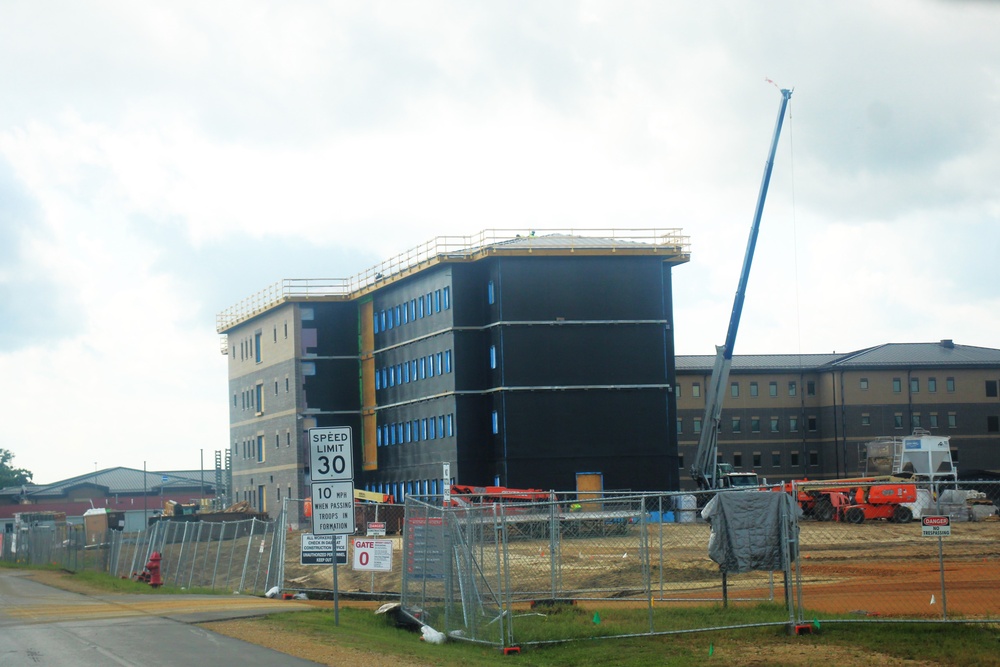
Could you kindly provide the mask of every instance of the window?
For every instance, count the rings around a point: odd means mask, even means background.
[[[702,422],[701,418],[693,418],[693,432],[696,434],[700,434],[702,429]]]
[[[277,343],[277,327],[278,326],[274,325],[273,330],[273,342]]]
[[[955,412],[950,412],[947,416],[947,424],[949,428],[957,428],[957,416]]]
[[[992,416],[987,416],[987,432],[994,433],[1000,432],[1000,416],[990,415]]]
[[[286,377],[285,380],[285,392],[288,393],[289,393],[289,386],[290,386],[288,377]]]
[[[264,462],[264,435],[257,435],[256,446],[257,450],[256,452],[257,462]]]
[[[893,378],[892,383],[892,391],[895,393],[901,393],[901,378]]]
[[[405,324],[409,322],[409,311],[408,304],[404,302],[401,307],[402,311],[402,322]]]
[[[806,392],[808,396],[816,396],[816,390],[815,381],[807,381]]]
[[[450,414],[446,416],[446,435],[451,438],[454,434],[453,416],[454,415]]]
[[[683,454],[679,454],[678,457],[678,468],[683,470],[685,466],[684,465],[684,461]]]
[[[819,465],[819,459],[817,451],[809,451],[809,465],[814,467]]]
[[[681,434],[683,433],[683,429],[682,425],[683,423],[683,419],[678,417],[676,426],[677,432],[676,430],[677,434]]]
[[[692,393],[692,397],[699,398],[701,394],[700,389],[700,383],[693,383],[691,391]]]
[[[262,384],[257,384],[255,388],[256,408],[258,413],[263,413],[264,407],[263,408],[262,391]]]
[[[789,417],[789,431],[793,433],[798,432],[798,418],[794,416]]]
[[[987,380],[985,383],[985,393],[986,397],[998,397],[998,384],[996,380]]]
[[[901,413],[896,413],[893,418],[894,428],[897,429],[902,429],[903,425],[903,417]]]
[[[919,378],[910,378],[910,393],[919,393]]]
[[[418,308],[418,312],[419,318],[423,318],[425,315],[425,309],[423,296],[417,297]]]
[[[777,397],[778,393],[778,387],[777,382],[769,382],[769,396],[773,397]]]
[[[255,363],[261,363],[261,341],[262,335],[260,331],[257,331],[254,336],[254,347]]]
[[[420,367],[419,376],[421,380],[426,378],[426,357],[421,357],[419,361]]]
[[[275,448],[279,448],[280,446],[280,435],[276,433],[275,435],[275,439],[274,444]]]
[[[447,310],[450,308],[450,287],[445,287],[442,292],[443,296],[443,308]]]
[[[788,395],[793,397],[797,395],[797,383],[794,381],[790,381],[788,384]]]
[[[442,308],[442,292],[440,289],[435,291],[435,312],[441,312]]]
[[[676,398],[681,398],[681,385],[677,384],[674,388]]]
[[[446,350],[444,353],[444,367],[445,373],[452,373],[451,360],[451,350]]]
[[[752,397],[758,397],[758,382],[750,382],[749,389],[749,395]]]
[[[927,380],[927,388],[928,392],[932,393],[936,393],[937,387],[936,378],[930,376]]]
[[[499,430],[498,413],[494,410],[492,413],[492,434],[498,434]]]
[[[415,321],[417,318],[417,310],[416,299],[411,299],[409,304],[410,318],[411,321]]]
[[[487,292],[488,304],[492,305],[495,304],[495,294],[494,281],[490,280],[487,286]]]
[[[869,426],[871,425],[870,416],[868,413],[863,413],[861,416],[861,425],[864,426]]]
[[[762,463],[761,461],[762,457],[760,452],[753,452],[753,468],[757,468],[761,467]]]
[[[938,413],[929,413],[929,424],[931,428],[938,428]]]
[[[279,390],[278,381],[276,380],[274,384],[274,394],[277,395]]]
[[[437,438],[436,419],[432,417],[428,421],[428,439],[432,440]]]
[[[920,413],[915,413],[911,415],[911,428],[915,429],[920,427]]]
[[[441,375],[443,372],[443,353],[439,351],[436,355],[436,370],[438,375]]]
[[[778,451],[772,451],[772,458],[771,465],[776,468],[781,466],[781,453]]]
[[[427,360],[428,373],[428,377],[433,378],[435,376],[434,355],[428,355]]]
[[[489,364],[491,369],[496,369],[497,366],[496,361],[496,349],[494,345],[491,345],[489,351]]]
[[[738,469],[742,467],[742,453],[734,453],[733,458],[733,466]]]
[[[790,465],[794,467],[799,467],[799,451],[791,451],[790,454]]]
[[[955,379],[952,377],[948,377],[946,380],[946,391],[950,393],[954,392],[956,387],[955,384]]]
[[[779,432],[779,417],[770,417],[770,432],[775,433]]]
[[[741,419],[738,417],[733,417],[731,423],[733,433],[739,433],[741,429]]]
[[[760,433],[760,423],[761,421],[759,417],[751,417],[751,431],[754,433]]]
[[[813,416],[809,416],[807,419],[807,427],[810,432],[814,432],[817,431],[818,425],[818,421],[817,417]]]
[[[868,379],[863,377],[859,381],[860,389],[864,391],[868,390],[869,386]]]
[[[730,390],[731,396],[735,398],[739,396],[739,382],[732,382]]]

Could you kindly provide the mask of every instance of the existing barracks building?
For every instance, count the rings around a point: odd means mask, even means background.
[[[410,493],[441,493],[442,463],[449,463],[452,483],[566,490],[674,490],[693,486],[684,464],[692,462],[713,358],[674,356],[671,274],[673,267],[689,260],[688,241],[678,230],[598,231],[587,237],[556,232],[484,232],[476,237],[442,237],[347,280],[285,280],[219,314],[217,325],[229,361],[231,498],[274,513],[284,499],[308,496],[309,460],[305,434],[312,427],[350,426],[354,434],[355,487],[403,498]],[[857,445],[878,436],[906,434],[916,425],[953,436],[961,467],[997,468],[1000,350],[941,344],[885,346],[849,355],[774,355],[735,358],[722,421],[719,458],[771,478],[828,478],[857,471]]]

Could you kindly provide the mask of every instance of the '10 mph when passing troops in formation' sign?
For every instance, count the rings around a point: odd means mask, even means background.
[[[310,428],[309,438],[313,526],[313,535],[346,535],[355,533],[352,432],[350,427]]]

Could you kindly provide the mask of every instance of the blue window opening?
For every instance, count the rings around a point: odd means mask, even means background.
[[[393,318],[393,314],[390,308],[387,312],[386,322],[388,326],[387,328],[391,330],[394,326]]]
[[[442,415],[437,417],[438,423],[438,433],[441,438],[445,437],[445,433],[444,416]]]
[[[443,306],[446,310],[450,308],[450,288],[446,286],[443,290]]]
[[[411,422],[407,421],[405,424],[405,442],[409,444],[412,440],[412,435]]]
[[[421,441],[420,434],[419,424],[419,420],[413,420],[412,425],[413,423],[413,438],[415,442]]]
[[[435,420],[432,416],[429,420],[428,431],[428,439],[436,439],[436,424]]]
[[[435,290],[435,312],[441,312],[442,308],[442,297],[441,290]]]
[[[409,322],[409,312],[407,304],[404,303],[402,306],[402,322],[405,324]]]
[[[490,346],[489,354],[490,368],[495,370],[497,366],[496,359],[496,349],[494,345]]]
[[[443,364],[443,353],[439,352],[436,355],[436,364],[437,374],[440,375],[442,374]]]
[[[428,439],[428,421],[425,417],[421,421],[421,437],[424,441]]]
[[[417,320],[416,299],[411,299],[410,304],[410,320]]]
[[[382,429],[377,427],[376,432],[377,436],[376,438],[377,442],[377,446],[383,446],[383,438]]]
[[[410,383],[409,370],[409,364],[410,363],[406,362],[402,364],[403,378],[403,383]]]
[[[420,379],[426,379],[426,358],[422,358],[419,360],[420,364]]]
[[[375,386],[376,390],[380,390],[381,388],[381,374],[377,369],[374,375],[375,377]]]
[[[452,372],[451,363],[451,350],[447,350],[444,352],[445,372],[450,373]]]
[[[499,434],[499,428],[498,413],[494,410],[492,413],[492,434]]]
[[[454,435],[453,422],[453,416],[454,415],[450,414],[446,416],[446,433],[448,437],[452,437]]]
[[[375,312],[373,319],[374,320],[373,325],[373,331],[376,335],[380,332],[379,323],[379,314]]]
[[[418,307],[418,313],[420,318],[423,318],[425,315],[425,309],[423,296],[417,297]]]
[[[389,370],[389,386],[391,387],[395,385],[395,368],[390,366],[388,370]]]
[[[262,333],[255,333],[254,340],[255,355],[255,359],[256,363],[261,363],[261,345]]]
[[[401,312],[401,308],[398,304],[395,308],[395,322],[396,326],[400,325],[402,321]]]
[[[435,374],[434,369],[434,360],[433,355],[429,355],[426,359],[427,359],[428,373],[428,377],[434,377]]]
[[[492,305],[495,304],[495,294],[494,281],[490,280],[487,287],[488,297],[488,304]]]

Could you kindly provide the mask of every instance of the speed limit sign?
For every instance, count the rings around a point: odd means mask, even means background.
[[[311,481],[336,481],[353,480],[354,475],[353,462],[352,432],[350,427],[309,428],[309,441],[311,472]]]

